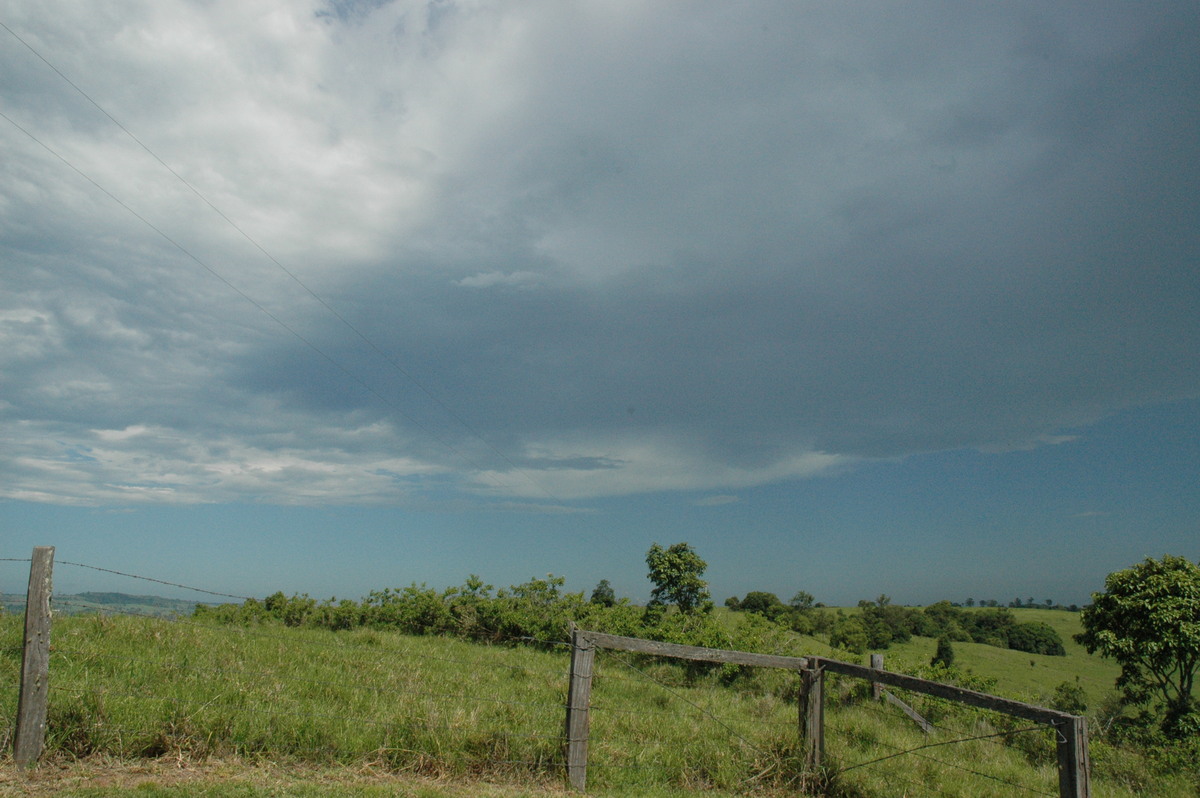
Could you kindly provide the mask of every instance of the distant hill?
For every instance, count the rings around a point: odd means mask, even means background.
[[[61,594],[53,596],[52,607],[57,614],[74,615],[95,612],[159,616],[190,615],[199,602],[148,595],[137,595],[108,592],[86,592],[77,594]],[[24,611],[25,594],[0,593],[0,602],[5,612],[19,613]]]

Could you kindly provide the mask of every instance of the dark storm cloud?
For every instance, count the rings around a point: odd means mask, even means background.
[[[252,494],[270,501],[406,500],[410,478],[457,474],[472,491],[567,498],[666,489],[724,489],[810,475],[857,460],[967,447],[1002,449],[1059,441],[1118,409],[1200,394],[1197,255],[1200,14],[1192,3],[847,6],[840,4],[473,5],[365,2],[297,9],[264,0],[221,13],[168,3],[145,22],[80,18],[106,34],[89,44],[94,91],[346,320],[344,324],[10,42],[2,56],[22,78],[2,94],[5,111],[36,130],[287,325],[291,333],[97,195],[12,128],[4,134],[5,160],[5,373],[21,378],[3,393],[16,492],[32,490],[22,473],[63,473],[61,488],[38,489],[74,502],[150,475],[189,501]],[[14,27],[83,75],[60,19],[28,12]],[[145,76],[138,96],[111,88],[131,76]],[[185,45],[170,37],[171,24],[195,34]]]

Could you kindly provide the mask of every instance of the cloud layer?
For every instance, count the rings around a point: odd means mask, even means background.
[[[1200,394],[1198,243],[1200,16],[1193,3],[847,6],[843,4],[347,2],[123,2],[101,8],[52,2],[6,10],[3,22],[138,138],[132,139],[10,33],[0,30],[0,218],[0,495],[58,503],[261,501],[276,503],[563,502],[661,489],[723,491],[820,474],[865,460],[968,447],[990,450],[1054,444],[1114,410]]]

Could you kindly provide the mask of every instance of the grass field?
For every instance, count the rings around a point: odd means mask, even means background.
[[[1082,630],[1078,613],[1052,610],[1020,608],[1011,610],[1020,622],[1044,622],[1059,632],[1067,653],[1066,657],[1038,655],[972,643],[953,643],[957,664],[982,676],[996,679],[998,690],[1009,696],[1045,705],[1059,683],[1078,680],[1088,697],[1090,706],[1097,706],[1113,689],[1120,668],[1113,662],[1089,653],[1072,638]],[[935,653],[936,643],[933,639],[916,637],[908,643],[894,646],[886,652],[887,659],[902,664],[928,663]]]
[[[92,616],[57,619],[53,635],[49,748],[43,765],[26,775],[0,760],[0,794],[262,796],[338,795],[491,796],[563,794],[562,737],[568,656],[566,650],[482,645],[363,629],[343,632],[280,627],[212,627],[187,620]],[[596,659],[588,788],[597,795],[794,795],[800,779],[795,673],[761,670],[725,685],[718,672],[700,676],[669,664],[603,652]],[[1021,730],[993,716],[932,700],[912,702],[941,728],[928,738],[894,708],[867,701],[862,683],[830,678],[826,720],[828,765],[836,772],[832,794],[852,798],[910,795],[975,796],[1055,793],[1056,775],[1051,732]],[[1083,670],[1089,690],[1103,694],[1111,683],[1112,667],[1072,648],[1067,658],[1036,657],[987,647],[955,644],[960,662],[997,679],[996,693],[1029,699]],[[1182,777],[1149,776],[1144,764],[1104,749],[1095,778],[1096,796],[1194,796],[1196,783]],[[0,616],[0,743],[10,749],[20,649],[19,618]],[[931,657],[933,642],[919,639],[887,653],[889,669]],[[1030,619],[1077,624],[1077,615],[1028,609]],[[796,639],[797,650],[828,655],[828,646],[814,639]],[[953,743],[872,762],[934,743]],[[954,742],[1008,731],[1015,736]]]
[[[953,643],[957,665],[983,677],[995,680],[998,694],[1045,706],[1058,684],[1078,680],[1087,695],[1090,706],[1096,706],[1113,691],[1119,668],[1114,662],[1089,653],[1073,639],[1082,629],[1079,613],[1056,610],[1015,608],[1010,610],[1019,622],[1043,622],[1055,629],[1062,639],[1067,657],[1030,654],[981,644],[961,642]],[[885,667],[902,672],[909,672],[931,661],[937,648],[934,638],[914,637],[909,642],[893,645],[885,651]],[[833,649],[821,638],[802,636],[806,653],[835,657],[846,655]],[[726,624],[735,624],[745,616],[741,613],[731,613],[721,608]],[[858,607],[825,609],[852,615],[859,611]]]

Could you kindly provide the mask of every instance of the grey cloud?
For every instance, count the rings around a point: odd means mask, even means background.
[[[670,488],[720,490],[809,474],[857,460],[965,447],[1001,450],[1051,442],[1121,408],[1200,394],[1197,255],[1199,27],[1193,5],[908,4],[904,8],[774,3],[640,6],[481,6],[432,18],[414,3],[337,3],[296,21],[294,39],[250,27],[235,34],[200,8],[165,7],[229,55],[207,85],[189,73],[190,52],[143,81],[144,95],[115,88],[146,69],[114,18],[95,20],[103,36],[87,42],[47,17],[27,13],[23,30],[74,75],[95,57],[93,91],[382,351],[373,350],[26,55],[0,47],[17,80],[0,97],[20,117],[321,351],[304,344],[8,128],[3,161],[3,415],[12,447],[60,476],[60,500],[87,494],[86,485],[139,484],[138,445],[179,495],[322,499],[340,490],[360,501],[402,500],[433,474],[479,492],[527,494],[510,471],[526,468],[570,497]],[[96,446],[93,432],[139,425],[179,440]]]

